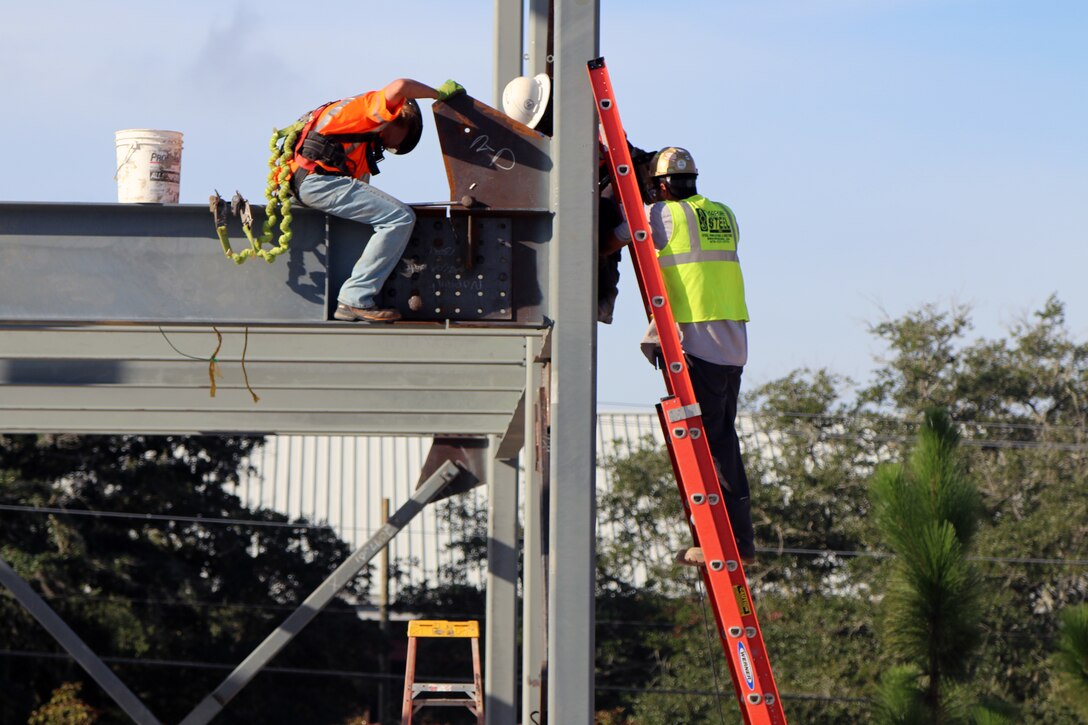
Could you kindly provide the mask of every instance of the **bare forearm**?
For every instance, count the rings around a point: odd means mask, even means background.
[[[412,79],[402,78],[391,82],[383,89],[387,102],[392,105],[397,103],[404,99],[437,98],[438,94],[437,90],[421,82]]]

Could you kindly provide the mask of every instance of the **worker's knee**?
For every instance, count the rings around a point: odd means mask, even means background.
[[[401,204],[396,218],[393,223],[399,226],[414,226],[416,219],[415,211],[409,206],[405,204]]]

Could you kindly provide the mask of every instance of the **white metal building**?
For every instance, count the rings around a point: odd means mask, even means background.
[[[365,542],[382,524],[382,499],[387,497],[393,510],[410,496],[415,487],[431,444],[431,437],[411,436],[342,436],[282,435],[268,437],[267,442],[249,459],[254,471],[242,478],[239,493],[247,505],[265,507],[284,513],[291,519],[328,525],[353,548]],[[438,581],[441,566],[450,562],[448,526],[442,521],[446,503],[440,501],[425,510],[389,544],[389,561],[402,563],[403,582]],[[663,441],[656,413],[651,411],[598,413],[596,427],[598,462],[631,449],[649,437],[661,445]],[[757,417],[741,414],[738,419],[738,431],[746,444],[748,456],[767,437],[757,426]],[[486,486],[461,495],[461,504],[483,516],[486,511]],[[597,492],[607,491],[611,483],[605,467],[597,466]],[[470,577],[473,584],[481,584],[485,573],[482,564]],[[597,535],[607,537],[610,532],[602,526]],[[397,583],[393,581],[390,594],[395,597]]]

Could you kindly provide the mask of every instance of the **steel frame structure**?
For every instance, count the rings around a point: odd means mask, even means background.
[[[598,55],[599,0],[495,0],[495,99],[512,76],[549,72],[553,77],[551,138],[525,137],[546,154],[537,170],[545,203],[506,210],[453,202],[444,208],[417,208],[421,221],[463,230],[484,244],[514,245],[511,313],[491,307],[487,322],[422,322],[418,326],[362,327],[325,322],[341,259],[352,257],[337,240],[353,232],[347,225],[304,210],[296,212],[296,239],[323,239],[325,246],[301,244],[278,265],[248,264],[245,278],[221,258],[208,265],[203,249],[215,244],[206,208],[81,204],[0,204],[0,431],[138,432],[441,433],[485,437],[488,443],[489,524],[486,677],[487,723],[516,723],[519,685],[522,722],[590,723],[594,712],[596,206],[592,190],[597,168],[596,114],[583,63]],[[52,611],[15,572],[0,561],[2,581],[80,661],[137,723],[157,720]],[[329,581],[185,720],[206,723],[282,645],[282,636],[312,618],[314,601],[335,594]],[[521,681],[517,669],[517,546],[524,546]],[[525,468],[524,539],[518,542],[517,451]],[[227,374],[210,396],[211,358]],[[65,289],[64,299],[44,297],[43,289]],[[449,477],[444,467],[429,482]]]

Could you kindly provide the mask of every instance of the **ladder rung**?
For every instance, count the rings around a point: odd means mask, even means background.
[[[413,710],[417,711],[424,707],[449,707],[462,706],[467,707],[475,711],[476,704],[474,700],[451,698],[438,698],[419,701],[415,701]]]
[[[470,695],[475,695],[475,685],[472,683],[413,683],[412,688],[413,692],[417,693],[434,692],[463,692]]]

